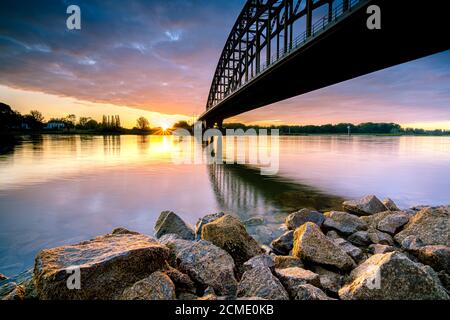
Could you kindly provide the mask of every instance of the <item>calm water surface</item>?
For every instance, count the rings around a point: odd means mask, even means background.
[[[259,215],[264,216],[266,222],[263,226],[250,227],[248,231],[265,244],[282,232],[280,225],[287,213],[303,207],[317,208],[321,210],[338,209],[342,200],[370,194],[392,198],[402,207],[424,204],[450,204],[450,137],[365,137],[327,136],[283,137],[280,142],[280,170],[277,176],[262,176],[257,168],[239,165],[173,165],[171,158],[176,144],[172,137],[150,136],[67,136],[46,135],[37,137],[25,137],[24,142],[0,154],[0,272],[10,276],[31,267],[36,253],[44,248],[73,243],[106,233],[119,226],[152,235],[155,221],[162,210],[173,210],[189,223],[195,224],[196,220],[206,214],[218,211],[234,212],[243,220]]]

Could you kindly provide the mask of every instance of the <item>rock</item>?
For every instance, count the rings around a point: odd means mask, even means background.
[[[202,239],[210,242],[228,252],[234,260],[237,269],[239,273],[243,273],[243,264],[253,257],[263,253],[263,251],[256,241],[249,235],[241,222],[230,215],[226,215],[218,219],[203,226],[202,233]]]
[[[436,271],[444,271],[450,275],[450,249],[448,246],[438,245],[432,245],[428,246],[421,247],[417,249],[412,252],[418,259],[421,262],[432,267]]]
[[[261,249],[262,249],[264,254],[271,255],[273,252],[272,248],[266,245],[261,245]]]
[[[419,248],[424,246],[424,243],[418,238],[416,236],[410,235],[403,239],[403,240],[401,243],[401,247],[406,250],[410,250],[410,251],[419,249]]]
[[[348,237],[347,240],[355,245],[362,246],[366,246],[372,243],[370,239],[367,231],[358,231]]]
[[[9,279],[7,277],[0,273],[0,281],[3,281]]]
[[[283,255],[288,255],[291,250],[292,250],[293,246],[294,231],[291,230],[283,234],[283,235],[276,239],[272,241],[271,245],[275,252],[280,254]]]
[[[390,215],[389,215],[382,220],[378,223],[378,230],[394,235],[398,230],[406,224],[408,223],[410,217],[407,213],[401,212],[396,212]]]
[[[169,249],[148,236],[129,234],[108,234],[74,245],[69,245],[41,251],[36,257],[33,278],[40,299],[70,300],[74,299],[87,300],[98,299],[102,300],[109,299],[114,299],[120,296],[124,289],[164,267],[169,255]],[[75,275],[74,267],[80,267],[80,290],[69,290],[67,284],[72,274]]]
[[[206,225],[206,224],[214,221],[224,216],[226,214],[223,212],[217,212],[219,213],[210,214],[205,216],[197,221],[195,228],[195,236],[197,240],[200,240],[201,238],[201,233],[204,225]]]
[[[205,295],[197,299],[197,300],[206,301],[213,301],[218,300],[218,297],[216,295],[212,294],[207,294],[209,295]]]
[[[363,221],[357,216],[344,212],[333,211],[325,213],[326,218],[323,225],[326,229],[333,229],[345,235],[350,235],[358,231],[367,230],[367,224]]]
[[[26,300],[37,300],[38,298],[38,293],[35,286],[34,281],[31,279],[28,280],[21,284],[23,286],[25,291],[24,298]]]
[[[266,267],[272,270],[274,270],[275,263],[273,257],[269,255],[264,254],[262,255],[256,256],[244,263],[244,270],[247,271],[254,268],[259,267]]]
[[[237,298],[236,300],[241,301],[247,300],[248,301],[253,301],[264,300],[268,300],[260,297],[239,297],[241,298]]]
[[[354,261],[359,262],[364,259],[365,255],[361,249],[353,245],[349,242],[344,239],[340,238],[339,238],[331,240],[334,242],[335,246],[336,245],[349,255]]]
[[[290,297],[294,298],[296,295],[298,290],[298,286],[306,284],[310,284],[316,286],[320,286],[320,279],[319,275],[311,271],[302,268],[294,267],[292,268],[276,269],[275,272],[276,277],[277,277],[286,289],[290,296]]]
[[[321,290],[320,289],[309,284],[305,284],[297,287],[297,292],[295,296],[294,297],[295,300],[336,300],[329,297]]]
[[[181,292],[177,294],[177,299],[180,300],[188,301],[193,300],[197,300],[200,298],[196,295],[188,292]]]
[[[265,219],[262,217],[256,216],[258,217],[254,217],[247,219],[244,223],[244,225],[247,227],[252,226],[256,226],[263,225],[265,223]]]
[[[188,247],[183,248],[176,253],[176,257],[178,269],[190,276],[190,278],[204,287],[211,286],[217,294],[231,296],[235,295],[237,286],[237,282],[234,275],[235,264],[231,256],[224,250],[205,240],[194,242]]]
[[[293,255],[305,260],[320,264],[332,266],[344,270],[348,270],[354,267],[355,264],[351,257],[324,235],[316,224],[308,222],[296,230],[294,234],[294,240]]]
[[[7,284],[3,286],[5,286],[9,285],[8,288],[7,293],[3,295],[4,294],[0,294],[0,299],[3,300],[11,300],[20,301],[24,300],[25,292],[25,288],[21,285],[17,285],[13,282],[11,282]]]
[[[132,231],[131,231],[127,229],[120,227],[115,229],[112,232],[112,234],[128,234],[137,235],[140,233]]]
[[[376,229],[378,226],[379,222],[386,218],[388,216],[394,213],[390,211],[384,211],[370,216],[361,216],[360,219],[367,223],[368,227],[368,229]]]
[[[343,207],[344,211],[361,216],[371,215],[388,210],[383,203],[374,195],[370,195],[365,197],[358,200],[352,200],[343,202]]]
[[[303,268],[304,266],[302,262],[298,257],[290,256],[275,256],[274,258],[275,264],[274,268],[279,269],[295,267]]]
[[[169,276],[162,272],[158,271],[153,273],[148,277],[144,279],[137,282],[129,288],[125,289],[121,297],[121,300],[173,300],[176,298],[175,293],[175,287]]]
[[[0,298],[1,300],[7,296],[10,293],[17,287],[17,284],[14,282],[8,282],[6,283],[1,285],[0,288]]]
[[[443,271],[440,271],[438,274],[438,276],[443,286],[447,291],[448,292],[450,292],[450,275],[447,273]]]
[[[322,213],[313,210],[307,209],[306,208],[290,214],[285,220],[285,223],[289,230],[294,230],[302,225],[307,222],[311,222],[316,224],[320,227],[324,221],[325,219]]]
[[[346,300],[430,300],[447,299],[449,298],[445,290],[441,285],[434,271],[430,268],[418,263],[413,262],[404,255],[396,252],[374,255],[351,272],[351,281],[339,291],[339,298]]]
[[[388,245],[392,246],[394,243],[393,239],[389,234],[382,232],[378,230],[370,230],[368,233],[368,235],[372,243],[377,244],[381,244]]]
[[[337,239],[342,237],[336,232],[337,231],[331,230],[327,232],[326,235],[328,238],[333,239]]]
[[[168,267],[164,272],[171,280],[175,286],[177,294],[181,292],[191,293],[195,293],[196,292],[196,288],[194,283],[188,275],[183,273],[176,269],[171,267]]]
[[[320,287],[329,292],[333,294],[337,294],[344,284],[344,278],[343,276],[339,274],[326,269],[319,266],[314,266],[313,271],[318,274],[319,274],[320,280]]]
[[[450,206],[445,207],[429,208],[423,209],[410,219],[409,223],[405,226],[403,230],[394,237],[396,241],[401,244],[404,239],[409,236],[413,236],[421,241],[425,245],[443,245],[450,246],[449,236],[448,236],[450,228]]]
[[[181,239],[190,240],[194,240],[195,237],[193,229],[189,226],[177,215],[173,212],[169,211],[162,211],[155,225],[156,237],[159,238],[166,234],[174,234],[178,235]]]
[[[389,198],[385,198],[382,203],[383,203],[386,208],[391,211],[401,211],[397,206],[393,200]]]
[[[371,244],[369,247],[369,251],[373,254],[382,254],[397,251],[397,248],[391,246],[379,244]]]
[[[288,294],[280,282],[272,273],[269,268],[263,267],[257,267],[245,272],[238,286],[238,290],[237,297],[258,297],[270,300],[288,300],[289,298]]]

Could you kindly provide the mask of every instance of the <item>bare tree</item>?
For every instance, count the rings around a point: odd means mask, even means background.
[[[145,130],[149,129],[149,121],[144,117],[141,117],[136,120],[137,128],[141,130]]]

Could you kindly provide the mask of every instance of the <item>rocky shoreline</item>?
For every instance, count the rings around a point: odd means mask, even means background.
[[[115,229],[109,234],[76,244],[43,250],[36,256],[34,269],[10,280],[0,274],[0,300],[40,299],[45,300],[163,300],[262,300],[386,300],[449,300],[450,280],[450,249],[449,244],[450,206],[434,207],[417,207],[401,211],[390,198],[380,202],[374,195],[357,200],[343,202],[343,211],[321,212],[309,209],[302,209],[289,215],[285,221],[285,233],[272,241],[271,246],[262,246],[248,233],[244,224],[232,215],[220,212],[202,217],[193,229],[172,211],[162,212],[155,225],[155,234],[157,239],[122,228]],[[80,287],[76,287],[78,270]]]

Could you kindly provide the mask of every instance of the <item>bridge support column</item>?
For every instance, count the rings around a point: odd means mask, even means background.
[[[311,0],[307,0],[306,5],[306,12],[307,10],[306,17],[306,33],[307,37],[310,37],[312,32],[312,15],[313,1]]]
[[[343,11],[345,12],[349,10],[349,0],[343,0]]]

